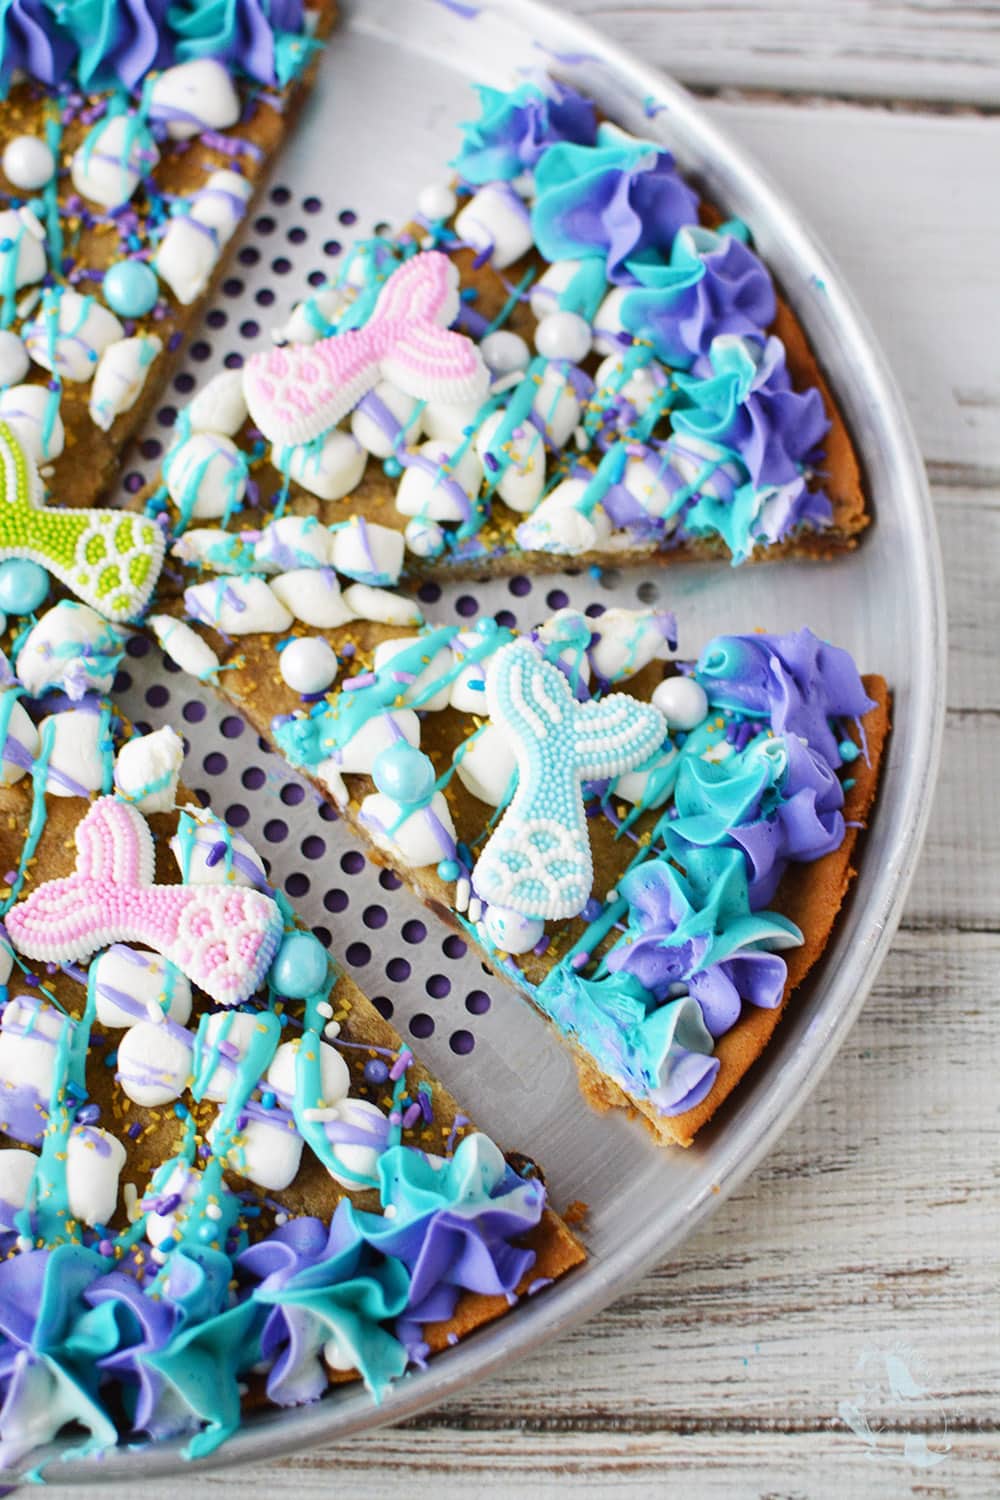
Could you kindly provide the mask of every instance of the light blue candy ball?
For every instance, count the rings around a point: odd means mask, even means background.
[[[318,992],[326,983],[328,968],[327,956],[324,947],[313,934],[299,931],[288,934],[283,939],[272,965],[269,977],[274,988],[279,994],[296,999],[304,999]]]
[[[12,615],[25,615],[35,612],[48,596],[51,581],[49,573],[39,564],[29,559],[8,559],[0,563],[0,610]]]
[[[432,794],[436,778],[433,764],[425,754],[405,741],[400,741],[381,752],[376,758],[372,770],[373,778],[378,789],[398,804],[419,804],[428,800]]]
[[[132,318],[142,317],[151,311],[156,303],[158,295],[158,283],[156,275],[149,265],[139,260],[125,260],[116,263],[109,268],[104,277],[103,292],[106,303],[113,311],[123,317]]]

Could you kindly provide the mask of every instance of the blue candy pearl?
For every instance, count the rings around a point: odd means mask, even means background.
[[[318,992],[326,983],[328,966],[325,949],[316,937],[307,932],[293,932],[284,937],[271,968],[269,977],[274,988],[279,994],[296,999],[304,999]]]
[[[22,615],[33,613],[46,599],[50,586],[50,576],[45,568],[30,559],[8,559],[0,563],[0,609],[9,614]]]
[[[389,1067],[380,1057],[367,1061],[363,1070],[365,1080],[370,1084],[378,1086],[385,1083],[389,1076]]]
[[[139,260],[126,260],[115,263],[106,272],[103,283],[104,300],[114,312],[126,318],[139,318],[150,312],[156,304],[159,289],[156,275],[150,266]]]
[[[433,764],[426,755],[405,741],[400,741],[381,752],[376,758],[372,770],[373,778],[378,789],[394,801],[402,805],[423,803],[431,798],[436,780]]]

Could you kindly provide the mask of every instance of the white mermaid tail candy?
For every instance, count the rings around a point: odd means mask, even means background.
[[[476,863],[471,882],[480,899],[531,918],[554,921],[579,914],[592,892],[593,868],[581,782],[615,777],[645,761],[664,742],[667,725],[658,710],[624,694],[612,694],[598,701],[576,702],[565,676],[524,639],[504,647],[496,656],[487,679],[486,695],[492,721],[505,727],[513,743],[518,769],[518,787],[507,811]]]
[[[43,883],[7,914],[6,928],[13,945],[28,958],[59,963],[82,960],[115,942],[137,942],[152,948],[220,1004],[231,1006],[245,1001],[262,984],[280,942],[283,925],[277,903],[263,893],[237,886],[155,885],[153,838],[143,816],[133,807],[111,796],[98,799],[76,829],[77,864],[72,875]]]

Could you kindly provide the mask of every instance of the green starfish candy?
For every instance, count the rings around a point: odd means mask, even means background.
[[[141,616],[149,600],[163,561],[165,537],[155,524],[144,517],[110,509],[66,510],[46,507],[39,472],[9,427],[0,421],[0,560],[11,558],[30,559],[45,567],[81,600],[114,622],[130,622]]]

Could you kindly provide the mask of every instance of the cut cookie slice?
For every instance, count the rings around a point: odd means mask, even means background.
[[[573,1042],[590,1099],[639,1110],[660,1139],[688,1144],[765,1046],[791,992],[822,953],[851,880],[855,843],[872,805],[888,722],[888,690],[881,677],[860,677],[849,655],[804,630],[788,635],[719,636],[688,664],[675,659],[674,620],[667,612],[612,609],[591,618],[567,608],[522,637],[488,617],[458,625],[415,624],[414,607],[388,590],[340,585],[331,566],[303,565],[316,531],[301,522],[299,569],[276,575],[225,574],[190,586],[175,610],[152,621],[168,654],[219,690],[332,800],[379,858],[395,866],[438,915],[463,927]],[[182,539],[186,556],[211,567],[213,533],[193,530]],[[289,518],[244,543],[260,557]]]
[[[13,4],[0,13],[0,318],[0,420],[10,423],[43,471],[61,506],[88,507],[116,481],[119,455],[149,413],[223,265],[226,249],[305,97],[319,48],[335,17],[335,0],[282,0],[281,5],[171,6],[143,1],[117,6]]]
[[[91,691],[72,699],[79,680],[69,671],[30,691],[7,672],[0,697],[4,729],[0,829],[5,933],[0,949],[0,1463],[9,1475],[74,1422],[90,1434],[81,1451],[100,1453],[115,1444],[187,1436],[189,1457],[209,1453],[236,1429],[248,1407],[316,1400],[331,1383],[362,1378],[377,1398],[391,1381],[580,1263],[584,1251],[548,1205],[541,1175],[479,1132],[268,883],[263,862],[245,838],[188,799],[179,781],[184,745],[171,728],[134,738],[106,699]]]
[[[250,356],[242,381],[252,423],[211,423],[203,409],[182,416],[155,502],[181,531],[194,519],[215,517],[226,530],[258,527],[278,515],[310,516],[329,526],[357,519],[401,536],[398,575],[452,577],[692,557],[826,556],[853,545],[868,519],[854,448],[799,322],[750,245],[747,225],[722,218],[679,174],[669,150],[598,121],[592,104],[562,84],[544,78],[504,93],[482,88],[481,118],[465,129],[454,180],[418,194],[418,218],[397,236],[363,240],[347,253],[336,281],[310,293],[275,334],[277,347]]]

